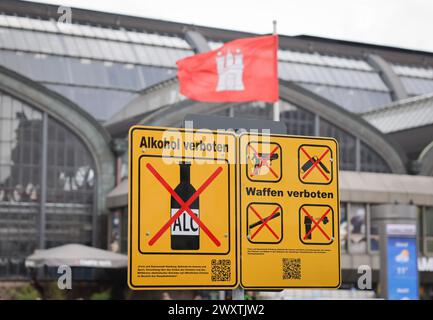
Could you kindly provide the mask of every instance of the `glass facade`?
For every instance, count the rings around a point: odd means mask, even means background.
[[[63,85],[51,85],[50,83],[47,87],[67,98],[75,103],[99,121],[103,122],[109,119],[137,96],[135,93],[122,91],[118,91],[111,89],[90,88],[82,87],[75,87]]]
[[[138,92],[155,84],[175,76],[176,61],[193,53],[185,39],[169,35],[112,29],[86,25],[59,23],[24,17],[8,16],[0,13],[0,64],[44,85],[71,100],[101,122],[105,122],[136,97]]]
[[[30,53],[0,50],[0,64],[46,86],[71,100],[88,112],[99,121],[107,120],[128,103],[135,98],[138,92],[143,89],[175,76],[175,69],[131,64],[83,59],[65,56],[41,55]]]
[[[26,271],[23,263],[24,254],[30,254],[37,247],[38,239],[37,230],[39,218],[40,198],[41,191],[40,176],[42,138],[42,113],[5,94],[0,92],[0,276],[25,274]]]
[[[342,202],[340,205],[340,240],[341,248],[342,252],[347,252],[348,244],[348,220],[347,207],[347,203]]]
[[[47,223],[46,227],[47,247],[51,247],[59,245],[78,241],[91,245],[92,237],[92,214],[94,198],[95,182],[95,174],[93,161],[91,155],[81,141],[66,128],[52,118],[48,118],[48,145],[47,178]]]
[[[127,208],[122,208],[116,210],[111,213],[110,222],[110,228],[111,232],[110,233],[109,250],[113,252],[117,252],[127,254],[128,236],[128,215]]]
[[[433,207],[426,207],[424,212],[423,221],[423,227],[424,245],[424,249],[425,253],[429,255],[433,255]]]
[[[309,83],[326,84],[330,86],[356,88],[370,90],[380,90],[386,92],[389,91],[378,74],[371,71],[357,70],[345,68],[338,68],[326,66],[322,66],[311,64],[304,64],[285,62],[281,62],[279,67],[280,75],[283,79],[304,83]]]
[[[341,202],[340,207],[340,233],[341,249],[343,253],[354,254],[366,254],[371,253],[375,254],[379,252],[380,248],[380,233],[379,226],[371,217],[369,207],[377,204],[361,203],[349,203]],[[433,207],[418,206],[418,211],[419,215],[417,220],[418,236],[418,241],[417,245],[420,256],[433,256]]]
[[[361,171],[376,172],[386,173],[390,173],[391,171],[389,167],[385,161],[371,148],[367,145],[365,143],[361,142],[360,150],[361,154]]]
[[[340,155],[340,161],[339,165],[341,170],[356,170],[356,140],[354,136],[325,120],[321,119],[320,122],[320,136],[330,137],[334,137],[338,141],[339,145]]]
[[[81,92],[75,93],[73,87],[69,88],[68,98],[79,104],[87,100],[83,96],[84,86],[95,86],[99,88],[103,86],[108,90],[120,86],[125,90],[141,90],[156,82],[145,78],[156,72],[159,81],[164,80],[164,69],[171,77],[175,76],[176,61],[194,53],[190,46],[183,38],[173,34],[160,34],[145,30],[126,30],[122,28],[116,29],[80,24],[58,23],[25,17],[14,17],[0,14],[0,58],[15,60],[18,65],[15,69],[25,75],[36,71],[41,78],[36,80],[59,85],[68,80],[80,87]],[[387,104],[392,101],[390,91],[377,71],[364,60],[354,57],[313,52],[303,52],[281,48],[278,52],[279,64],[279,74],[282,79],[295,82],[314,92],[355,113],[361,113]],[[125,92],[118,91],[117,95],[123,97],[118,101],[105,92],[94,92],[93,99],[97,95],[106,96],[97,104],[108,105],[110,110],[118,110],[133,98],[127,100]],[[112,65],[114,77],[110,78],[102,66],[108,62]],[[209,45],[214,49],[223,43],[209,40]],[[123,65],[134,66],[127,72],[116,68]],[[143,73],[132,70],[149,67],[156,68]],[[28,67],[32,61],[27,56],[40,57],[39,61]],[[90,65],[79,65],[80,60],[88,61]],[[56,64],[57,68],[44,68],[48,64]],[[9,57],[17,53],[21,55],[19,59]],[[2,61],[5,66],[11,66],[11,61]],[[91,110],[87,104],[83,105],[87,111]],[[430,90],[428,83],[423,90]],[[116,79],[121,79],[120,84],[116,84]],[[28,72],[23,72],[22,68],[26,68]],[[73,73],[67,80],[68,73]]]
[[[429,93],[433,92],[433,68],[426,65],[422,67],[417,66],[403,65],[399,65],[393,64],[392,67],[394,71],[400,78],[406,90],[410,96],[420,95]]]
[[[42,204],[45,208],[46,218],[45,246],[49,247],[69,243],[81,243],[90,245],[92,241],[95,190],[96,186],[93,159],[85,146],[73,133],[51,117],[45,117],[43,113],[34,108],[0,91],[0,277],[25,275],[24,258],[40,245],[39,223]],[[41,185],[43,166],[47,169],[47,185]],[[44,164],[41,151],[45,143],[48,150],[46,161]],[[48,128],[46,141],[43,137],[44,124]],[[46,191],[46,199],[41,198],[42,190]]]
[[[352,204],[352,202],[349,206],[349,243],[349,252],[357,254],[367,252],[367,219],[366,208],[365,204]]]
[[[357,113],[365,112],[387,104],[392,101],[389,89],[383,81],[379,73],[363,60],[348,57],[338,56],[330,56],[322,53],[314,52],[300,52],[288,50],[279,50],[279,75],[282,79],[295,82],[309,90],[335,103],[352,112]]]
[[[370,247],[369,248],[370,252],[378,252],[379,250],[380,243],[379,226],[372,223],[370,218],[370,226],[369,245]]]
[[[98,39],[90,38],[83,34],[78,35],[54,34],[31,30],[21,30],[13,28],[5,28],[0,26],[0,48],[15,51],[33,52],[42,54],[64,56],[68,56],[98,60],[104,60],[128,63],[137,63],[145,65],[161,66],[170,68],[174,67],[177,60],[193,54],[192,50],[188,48],[180,48],[173,46],[162,46],[155,44],[146,44],[144,43],[136,44],[131,41],[125,41],[108,37]]]
[[[238,105],[232,108],[232,113],[234,117],[238,117],[254,119],[261,119],[272,120],[272,105],[261,102],[252,102]]]
[[[377,107],[384,106],[393,103],[390,94],[386,92],[368,90],[366,89],[359,89],[335,87],[321,84],[301,84],[301,86],[327,99],[340,106],[342,106],[349,111],[355,113],[362,113],[377,109]]]
[[[315,134],[315,115],[312,113],[285,101],[280,101],[280,121],[284,122],[287,128],[287,133],[295,135],[307,135],[311,136]]]

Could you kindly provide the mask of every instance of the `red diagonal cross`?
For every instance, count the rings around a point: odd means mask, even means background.
[[[267,157],[263,156],[259,156],[258,152],[255,149],[251,144],[247,145],[251,148],[260,161],[260,162],[259,166],[254,168],[254,171],[252,175],[253,176],[257,175],[258,172],[261,168],[264,165],[269,168],[270,172],[276,177],[274,178],[278,178],[278,176],[272,168],[271,168],[269,163],[268,162],[268,161],[274,153],[278,150],[278,146],[276,146],[273,150]]]
[[[268,224],[268,222],[265,222],[263,218],[261,216],[255,209],[255,208],[250,205],[250,208],[260,220],[261,221],[263,225],[265,225],[268,229],[274,236],[278,241],[279,238],[278,236],[274,231]]]
[[[176,212],[161,228],[149,241],[149,245],[153,245],[162,235],[176,220],[185,210],[190,216],[209,237],[215,244],[215,245],[219,247],[221,243],[213,234],[203,223],[192,211],[189,207],[210,184],[220,173],[222,171],[222,167],[218,167],[213,173],[189,199],[185,203],[178,195],[162,177],[153,167],[149,162],[146,167],[173,197],[177,201],[181,207]]]
[[[315,160],[305,151],[305,149],[301,147],[301,150],[308,158],[313,164],[307,171],[302,178],[303,179],[305,179],[310,173],[314,168],[317,168],[325,178],[327,180],[329,180],[329,178],[318,165],[326,155],[329,151],[331,149],[326,149],[326,151],[319,157],[317,161],[313,161]]]
[[[314,230],[317,227],[322,233],[326,238],[329,242],[330,238],[329,237],[323,229],[319,225],[326,216],[331,210],[331,208],[327,208],[329,209],[323,214],[319,220],[320,221],[316,221],[303,207],[302,210],[311,220],[314,224],[314,225],[304,237],[303,239],[306,240],[309,236]]]
[[[258,234],[263,227],[267,226],[267,224],[276,213],[278,212],[279,208],[280,207],[276,207],[274,211],[264,220],[262,224],[251,237],[251,240]]]

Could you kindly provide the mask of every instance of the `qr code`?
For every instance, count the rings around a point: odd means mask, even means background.
[[[282,261],[282,265],[283,279],[293,279],[300,280],[301,278],[301,259],[297,258],[283,258]]]
[[[228,259],[212,259],[211,264],[211,281],[230,281],[231,277],[231,261]]]

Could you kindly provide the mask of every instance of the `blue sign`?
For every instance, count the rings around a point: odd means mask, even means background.
[[[407,237],[389,236],[387,241],[388,263],[388,299],[396,300],[407,299],[419,299],[418,286],[417,255],[416,242],[416,238],[412,237]]]

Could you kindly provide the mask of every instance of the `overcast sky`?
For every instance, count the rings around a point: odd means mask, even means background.
[[[230,29],[260,33],[272,33],[272,20],[278,20],[278,34],[295,35],[303,34],[345,40],[355,41],[429,51],[433,51],[433,0],[47,0],[35,1],[91,9],[101,11],[125,14]]]

